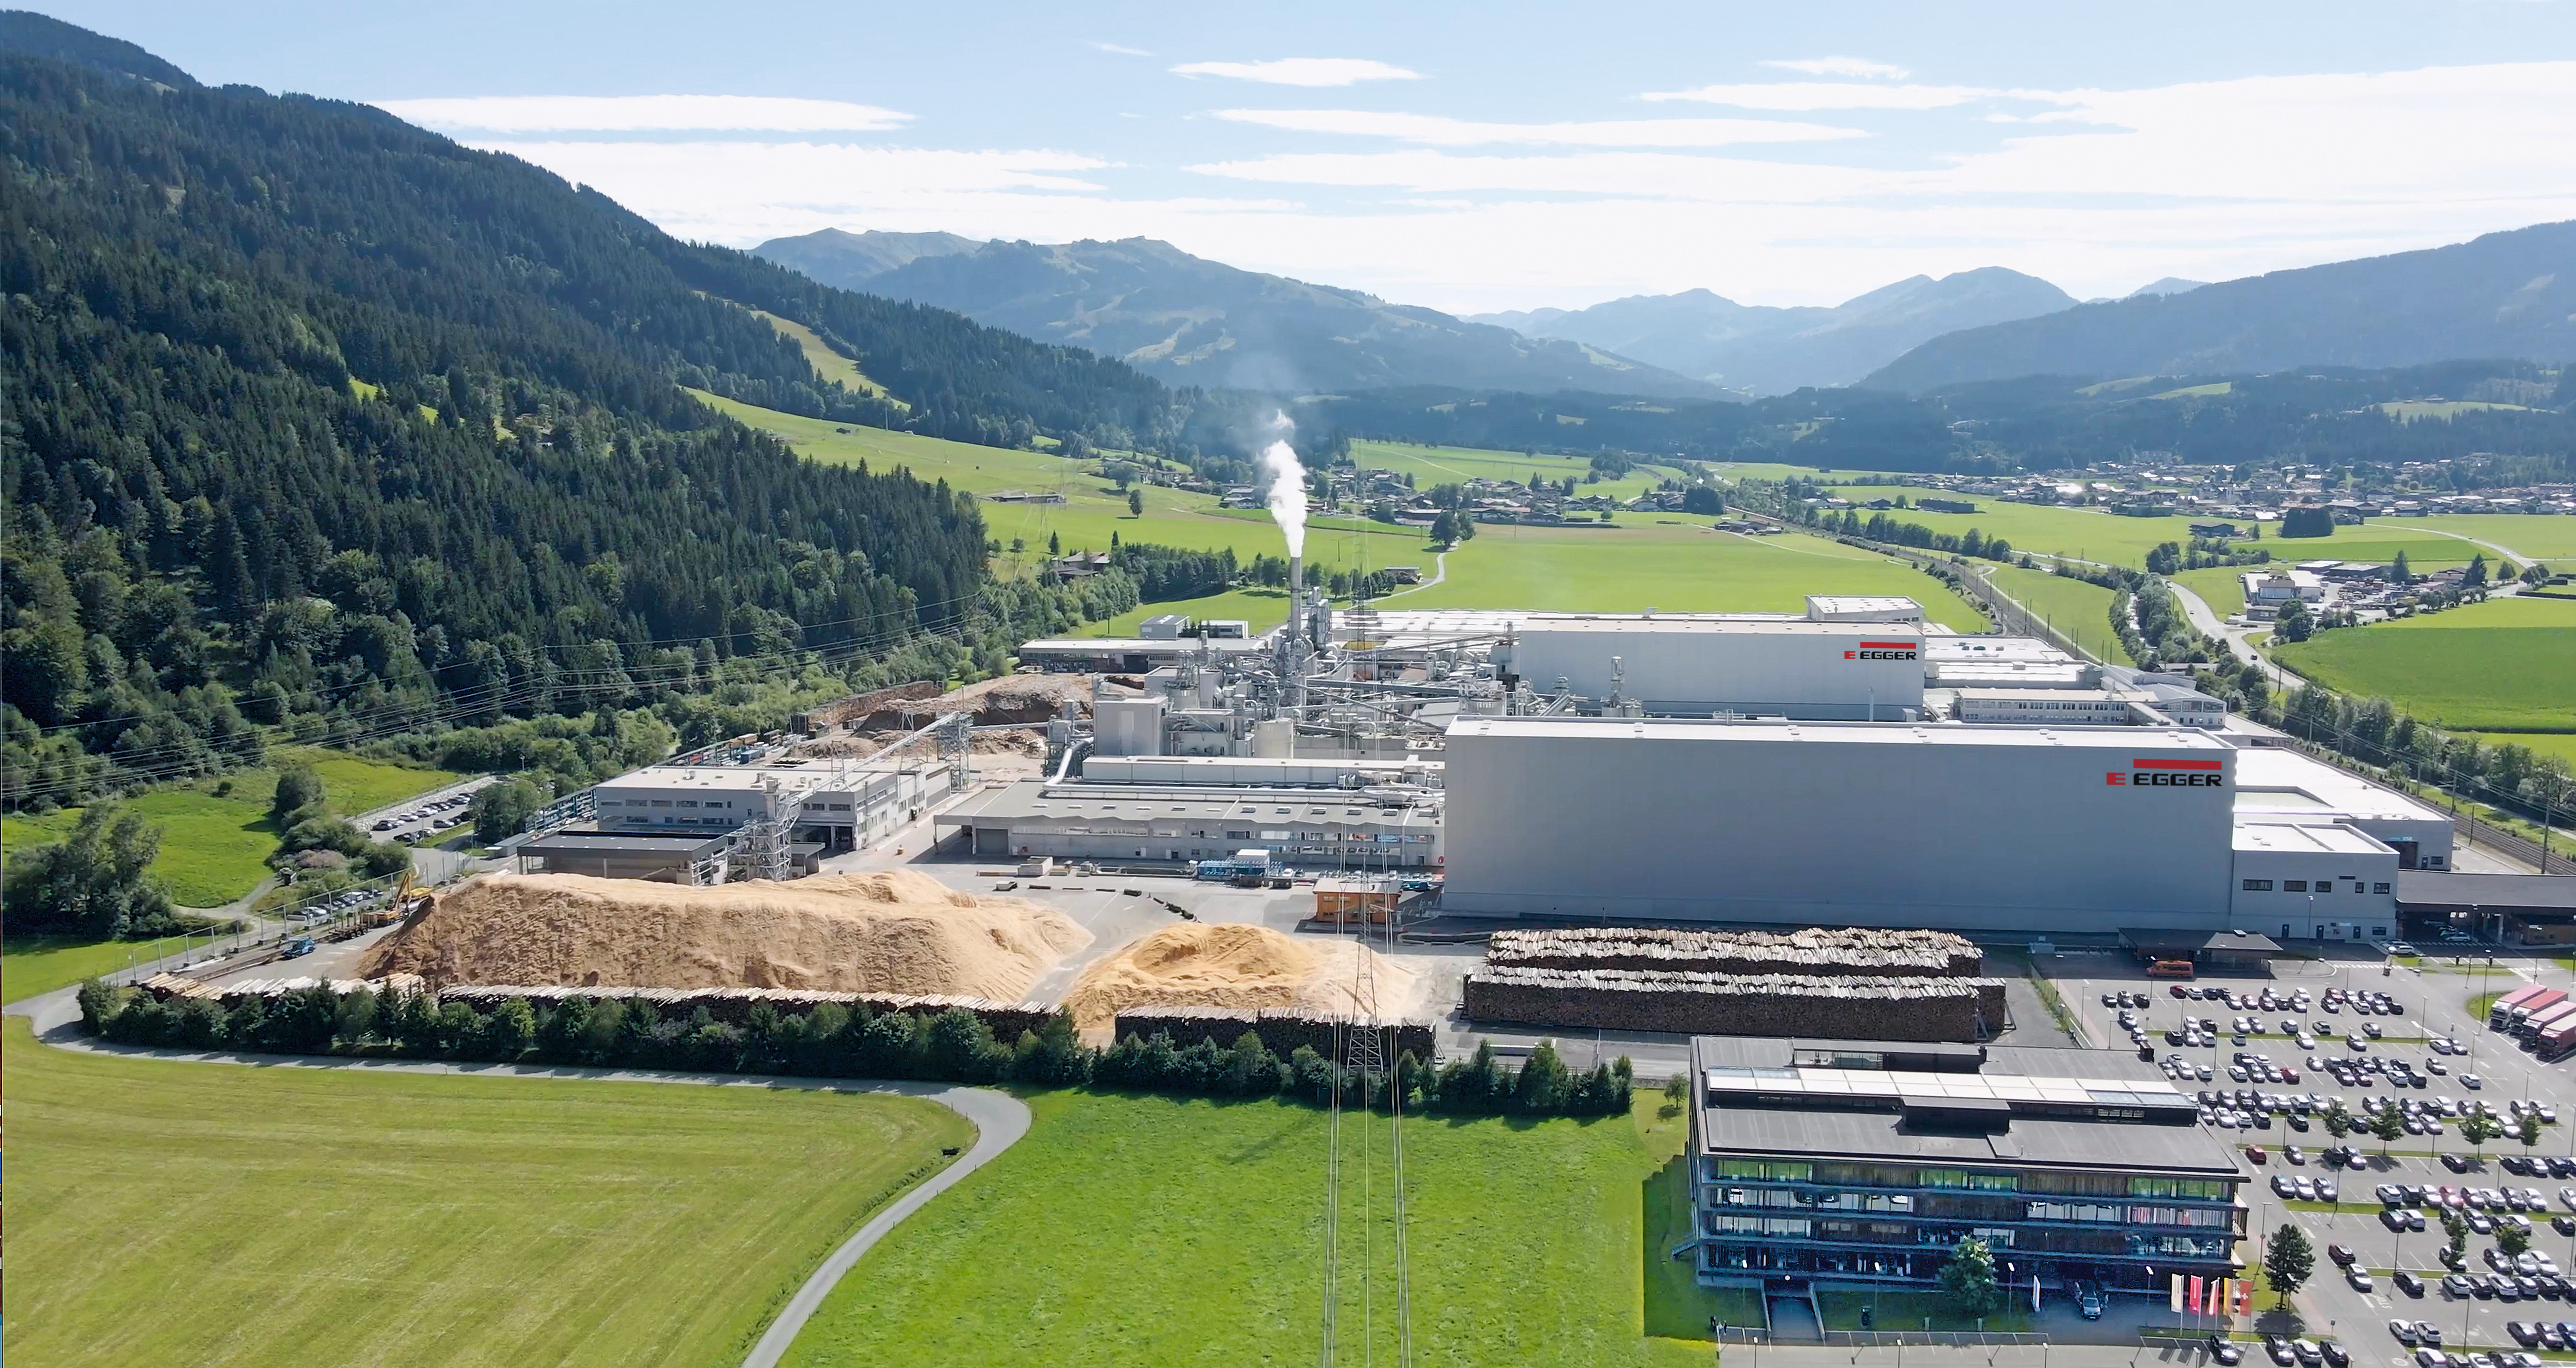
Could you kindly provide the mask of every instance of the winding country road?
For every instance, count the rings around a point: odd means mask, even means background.
[[[976,1140],[958,1159],[884,1208],[832,1252],[793,1295],[745,1359],[745,1368],[774,1368],[835,1286],[871,1249],[906,1218],[1024,1137],[1033,1119],[1024,1102],[996,1090],[945,1084],[740,1075],[721,1076],[570,1066],[502,1065],[185,1051],[116,1045],[80,1034],[75,989],[61,989],[7,1005],[5,1014],[29,1018],[39,1041],[52,1047],[141,1058],[271,1068],[347,1069],[377,1073],[433,1074],[805,1090],[915,1097],[949,1108],[976,1127]]]

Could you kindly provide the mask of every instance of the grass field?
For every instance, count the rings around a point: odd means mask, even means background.
[[[2511,550],[2527,562],[2536,559],[2560,569],[2576,569],[2576,516],[2487,514],[2483,515],[2444,515],[2415,518],[2373,520],[2365,528],[2450,533],[2485,541]]]
[[[2556,757],[2576,770],[2576,732],[2544,733],[2522,732],[2466,732],[2491,745],[2518,744],[2540,754]]]
[[[968,1124],[930,1102],[803,1091],[246,1068],[81,1055],[36,1044],[24,1019],[4,1025],[8,1094],[10,1284],[5,1331],[15,1361],[53,1365],[488,1364],[702,1365],[737,1362],[793,1288],[873,1210],[942,1163],[938,1150],[971,1142]]]
[[[1122,540],[1204,550],[1232,547],[1240,559],[1285,554],[1281,533],[1265,512],[1220,509],[1217,497],[1160,487],[1144,488],[1144,515],[1130,514],[1125,497],[1077,463],[1044,452],[996,448],[784,414],[700,393],[699,399],[747,424],[778,435],[803,457],[827,464],[854,465],[864,460],[873,470],[906,467],[922,478],[980,494],[1014,489],[1062,492],[1068,501],[1061,505],[986,502],[981,505],[988,536],[1004,544],[1003,560],[1026,570],[1043,560],[1051,534],[1066,551],[1107,551],[1113,532]],[[1325,518],[1310,526],[1308,565],[1319,570],[1415,563],[1426,560],[1421,532],[1349,519]],[[1025,548],[1015,555],[1007,549],[1015,539]]]
[[[263,766],[153,790],[122,800],[120,805],[163,827],[160,852],[151,869],[168,883],[173,898],[184,907],[215,907],[246,895],[267,874],[266,861],[276,850],[278,835],[265,814],[275,788],[277,769]],[[442,770],[400,766],[309,747],[272,747],[271,761],[309,763],[322,775],[329,804],[333,811],[353,816],[450,783],[463,776]],[[75,825],[80,809],[66,808],[47,815],[0,818],[0,849],[59,839]]]
[[[1587,458],[1360,440],[1351,442],[1351,457],[1358,467],[1410,473],[1418,490],[1444,483],[1462,483],[1471,478],[1528,481],[1534,474],[1545,481],[1577,480],[1577,495],[1607,495],[1623,499],[1654,489],[1660,479],[1675,477],[1679,472],[1663,467],[1639,466],[1624,476],[1591,484],[1582,483],[1591,468]]]
[[[153,942],[91,941],[59,936],[29,936],[0,941],[0,1003],[12,1003],[124,968],[129,964],[153,957]],[[174,953],[180,946],[174,939],[167,944]]]
[[[2306,642],[2281,646],[2277,652],[2286,666],[2348,694],[2386,697],[2400,709],[2437,725],[2484,731],[2576,731],[2576,617],[2576,602],[2506,598],[2382,624],[2324,632]]]
[[[2100,660],[2117,665],[2134,663],[2111,629],[2108,614],[2114,591],[2090,583],[2043,571],[2000,565],[1982,568],[1998,589]]]
[[[1980,501],[1978,512],[1965,514],[1933,513],[1918,509],[1890,510],[1890,517],[1960,536],[1973,528],[2008,540],[2015,549],[2143,568],[2147,552],[2163,542],[2189,543],[2189,518],[2179,516],[2153,518],[2125,517],[2094,509]],[[2463,540],[2408,528],[2384,524],[2336,528],[2333,537],[2283,540],[2268,536],[2258,544],[2278,562],[2325,559],[2386,561],[2403,548],[2417,570],[2464,563],[2478,550]],[[1913,498],[1926,491],[1867,486],[1837,486],[1834,492],[1857,502],[1904,493]]]
[[[2198,595],[2221,617],[2242,612],[2245,606],[2242,575],[2262,567],[2207,567],[2202,569],[2183,571],[2171,577],[2176,582]]]
[[[895,1231],[831,1296],[788,1357],[798,1366],[1044,1364],[1053,1368],[1150,1363],[1298,1364],[1318,1357],[1325,1114],[1277,1101],[1230,1103],[1052,1092],[1031,1097],[1037,1123],[1028,1137]],[[1701,1364],[1707,1360],[1702,1302],[1663,1308],[1659,1322],[1698,1330],[1702,1343],[1646,1337],[1648,1285],[1641,1275],[1643,1195],[1661,1166],[1635,1121],[1615,1117],[1589,1121],[1409,1121],[1405,1137],[1413,1342],[1418,1362],[1452,1365]],[[1359,1231],[1378,1234],[1376,1351],[1390,1356],[1387,1230],[1363,1207],[1357,1130],[1345,1123],[1339,1357],[1362,1361]]]

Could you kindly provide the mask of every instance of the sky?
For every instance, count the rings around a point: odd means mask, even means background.
[[[1908,276],[2000,265],[2046,278],[2080,298],[2118,295],[2165,276],[2207,281],[2440,244],[2576,215],[2576,0],[2196,4],[1176,4],[560,3],[457,0],[434,7],[314,0],[32,0],[53,16],[136,42],[206,80],[355,100],[596,187],[678,235],[740,246],[833,226],[1050,241],[1149,236],[1224,262],[1461,313],[1585,304],[1702,287],[1747,304],[1831,304]]]

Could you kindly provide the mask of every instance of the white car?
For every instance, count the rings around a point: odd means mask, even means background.
[[[2471,1090],[2479,1090],[2483,1088],[2483,1080],[2481,1076],[2473,1073],[2459,1075],[2459,1081],[2461,1085]]]

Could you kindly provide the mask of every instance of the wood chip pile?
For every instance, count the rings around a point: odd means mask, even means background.
[[[1473,1020],[1667,1033],[1936,1042],[1984,1040],[2001,1030],[2006,1018],[2002,980],[1943,977],[1876,978],[1802,975],[1738,975],[1669,970],[1567,969],[1488,963],[1468,972],[1464,985],[1466,1015]]]
[[[1302,1045],[1329,1059],[1337,1056],[1337,1020],[1292,1010],[1167,1006],[1130,1008],[1117,1013],[1114,1032],[1117,1038],[1168,1033],[1177,1045],[1185,1048],[1204,1039],[1222,1048],[1230,1046],[1248,1030],[1256,1034],[1268,1048],[1284,1059]],[[1415,1020],[1371,1022],[1396,1028],[1396,1051],[1412,1050],[1417,1060],[1430,1060],[1434,1041],[1432,1023]]]
[[[1790,974],[1811,977],[1976,977],[1983,972],[1981,949],[1963,937],[1938,931],[1811,928],[1788,933],[1612,927],[1497,931],[1488,943],[1487,963],[1549,968],[1671,970],[1754,975]]]

